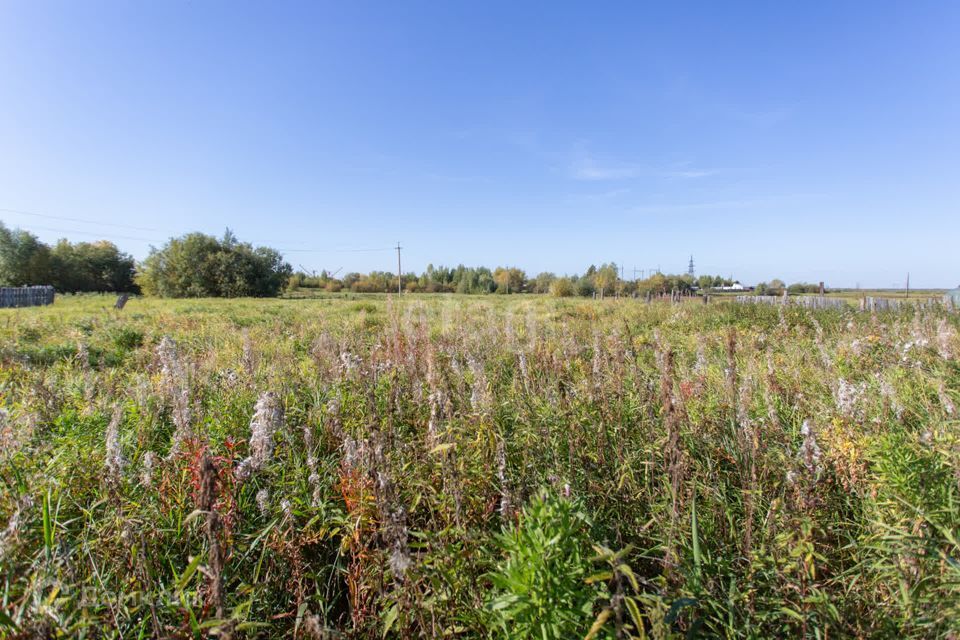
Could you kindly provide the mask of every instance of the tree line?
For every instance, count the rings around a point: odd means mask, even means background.
[[[239,241],[229,228],[221,238],[194,232],[167,241],[161,248],[153,248],[141,264],[107,240],[73,243],[63,239],[50,247],[28,231],[9,228],[0,221],[0,286],[17,286],[43,284],[52,285],[60,292],[127,292],[169,297],[270,297],[300,290],[366,293],[388,293],[398,291],[397,274],[388,271],[354,272],[338,277],[325,271],[315,275],[293,270],[277,250]],[[532,277],[518,267],[429,266],[420,275],[410,272],[400,275],[399,287],[406,293],[514,294],[529,293],[568,297],[646,296],[709,290],[733,284],[733,279],[710,275],[693,276],[656,273],[644,279],[623,279],[618,265],[612,262],[590,267],[582,274],[562,275],[544,271]],[[757,294],[779,295],[786,291],[792,294],[816,292],[820,285],[797,283],[787,286],[782,280],[776,279],[756,285]]]
[[[732,280],[718,276],[705,275],[695,278],[688,275],[672,275],[657,273],[641,280],[627,280],[620,277],[619,267],[613,262],[598,266],[592,265],[582,274],[560,276],[551,272],[543,272],[531,277],[523,270],[516,267],[498,267],[492,270],[486,267],[469,267],[462,265],[451,267],[429,265],[422,274],[410,272],[401,275],[399,285],[406,293],[515,294],[523,293],[550,294],[556,297],[594,297],[648,295],[659,295],[674,292],[685,294],[732,284]],[[367,274],[349,273],[339,278],[325,271],[315,275],[299,271],[291,275],[287,285],[288,292],[302,290],[323,290],[329,292],[350,291],[355,293],[396,292],[398,287],[397,273],[374,271]]]
[[[130,255],[122,252],[112,243],[105,240],[73,243],[62,239],[52,246],[39,241],[32,233],[19,229],[10,229],[0,221],[0,284],[7,286],[42,285],[52,285],[60,292],[139,292],[135,277],[136,263]]]
[[[782,280],[778,279],[774,279],[769,282],[762,282],[757,284],[754,290],[757,295],[781,295],[785,292],[791,295],[795,295],[817,293],[820,291],[820,285],[811,283],[795,283],[788,285]]]
[[[52,285],[60,293],[97,292],[118,292],[141,293],[163,297],[265,297],[281,294],[293,271],[276,250],[239,241],[229,230],[220,238],[194,232],[170,240],[160,248],[152,248],[148,257],[140,264],[107,240],[72,243],[64,238],[51,247],[23,229],[10,229],[0,221],[0,286]]]

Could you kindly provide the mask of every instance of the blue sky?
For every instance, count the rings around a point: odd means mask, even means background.
[[[0,4],[0,210],[5,224],[31,229],[44,240],[109,238],[139,258],[171,236],[195,230],[219,234],[229,225],[240,238],[281,248],[294,266],[366,271],[395,268],[395,254],[380,250],[402,241],[405,266],[418,271],[428,264],[513,264],[529,271],[580,272],[592,263],[614,261],[627,267],[682,272],[692,252],[700,272],[729,274],[749,282],[772,278],[882,287],[901,285],[910,271],[912,286],[955,286],[960,280],[960,45],[960,4],[951,2],[696,3],[430,2],[62,2],[9,0]]]

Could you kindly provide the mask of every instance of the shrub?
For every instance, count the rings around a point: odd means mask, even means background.
[[[574,286],[576,295],[583,297],[590,297],[594,295],[595,291],[594,283],[592,277],[583,276],[577,280]]]
[[[574,295],[574,286],[569,278],[564,277],[554,280],[549,287],[550,294],[555,297],[570,297]]]
[[[112,331],[111,337],[115,347],[121,350],[130,351],[142,346],[144,340],[144,336],[142,332],[131,328],[121,327]]]
[[[590,626],[594,604],[599,593],[584,581],[591,570],[589,538],[590,523],[580,503],[544,492],[524,508],[517,525],[497,537],[497,544],[506,557],[490,578],[495,590],[488,603],[492,626],[513,638],[533,638],[556,639],[582,636]]]
[[[194,233],[170,240],[161,250],[152,250],[138,277],[138,283],[145,293],[162,297],[270,297],[278,295],[293,271],[276,250],[239,242],[228,229],[221,240],[199,233]]]

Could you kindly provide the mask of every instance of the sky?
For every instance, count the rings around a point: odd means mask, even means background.
[[[732,276],[747,283],[770,280],[826,282],[828,286],[898,287],[950,287],[960,283],[960,5],[952,2],[417,2],[64,1],[0,0],[0,221],[35,232],[43,241],[109,239],[140,260],[173,236],[196,230],[220,236],[228,226],[243,240],[279,248],[295,268],[353,271],[394,270],[400,241],[405,272],[432,265],[513,265],[536,272],[574,273],[610,260],[623,266],[627,279],[656,269],[681,274],[693,254],[697,272]]]

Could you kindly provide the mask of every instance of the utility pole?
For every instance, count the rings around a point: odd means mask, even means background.
[[[402,287],[401,264],[401,246],[398,240],[396,248],[398,264],[397,276],[398,280],[398,297],[402,295]]]
[[[909,298],[910,290],[910,275],[908,271],[907,275],[906,284],[906,297]]]

